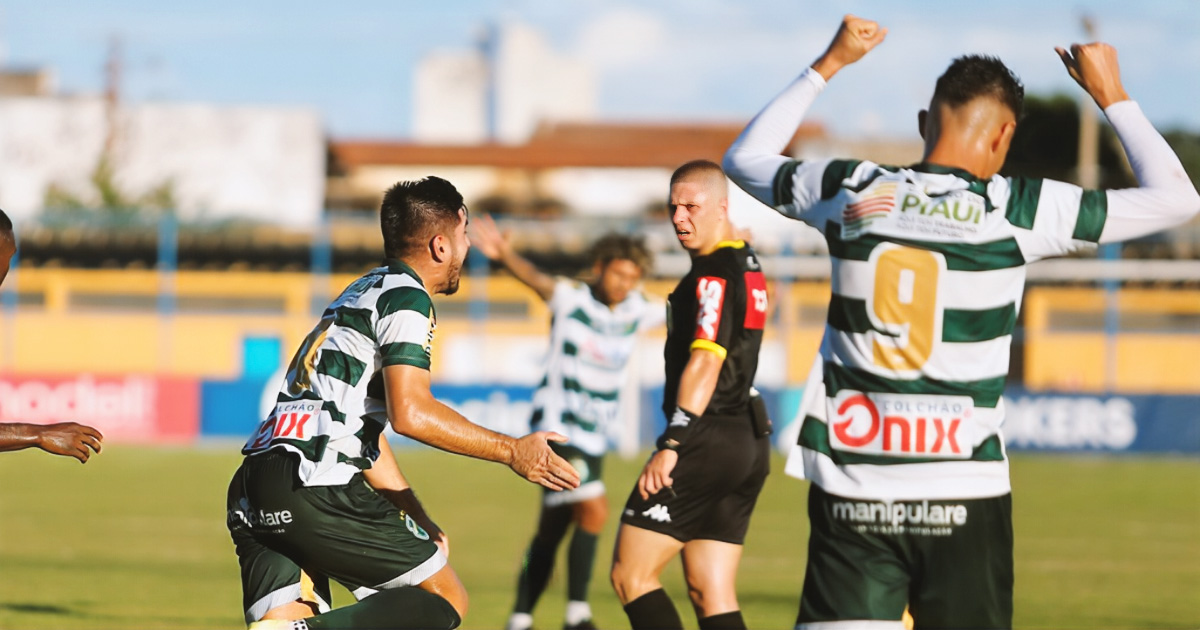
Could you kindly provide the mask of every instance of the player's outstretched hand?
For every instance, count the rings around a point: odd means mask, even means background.
[[[1130,99],[1121,82],[1117,52],[1111,45],[1100,42],[1085,44],[1072,44],[1069,51],[1059,47],[1055,49],[1070,75],[1096,102],[1103,109],[1114,103]]]
[[[671,474],[678,461],[678,454],[675,450],[664,449],[656,452],[647,463],[639,477],[637,487],[644,501],[664,488],[669,488],[674,484]]]
[[[841,68],[856,62],[885,39],[888,29],[873,21],[847,14],[826,51],[812,66],[816,70],[828,81]]]
[[[568,438],[557,433],[542,431],[527,435],[517,440],[513,450],[513,459],[509,465],[512,470],[528,480],[553,490],[563,490],[577,488],[580,483],[580,476],[570,463],[553,452],[548,445],[548,441],[565,442]]]
[[[43,426],[38,431],[38,446],[45,451],[53,454],[74,457],[82,463],[87,463],[92,451],[97,453],[101,452],[103,436],[100,431],[92,427],[72,422],[66,422]]]
[[[507,236],[501,232],[490,215],[483,214],[471,223],[471,244],[490,260],[498,260],[502,258],[506,250],[511,247]]]

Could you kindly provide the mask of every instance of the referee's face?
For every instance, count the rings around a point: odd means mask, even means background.
[[[724,197],[715,192],[705,179],[698,178],[681,180],[672,185],[669,206],[672,222],[681,245],[690,253],[704,255],[714,250],[723,237],[722,226],[727,202]]]

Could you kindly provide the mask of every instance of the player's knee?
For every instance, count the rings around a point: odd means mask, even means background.
[[[579,527],[590,533],[597,534],[601,532],[608,517],[608,509],[607,500],[602,501],[588,501],[581,504],[575,515]]]
[[[626,604],[641,595],[658,588],[657,578],[627,562],[614,561],[610,577],[614,590],[622,604]]]

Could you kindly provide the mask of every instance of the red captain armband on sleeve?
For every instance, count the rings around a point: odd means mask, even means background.
[[[696,287],[697,297],[697,326],[694,339],[715,342],[719,331],[725,296],[726,280],[719,277],[705,276],[698,279]]]
[[[761,271],[749,271],[744,273],[747,300],[744,327],[749,330],[761,330],[765,328],[768,306],[768,295],[765,278]]]

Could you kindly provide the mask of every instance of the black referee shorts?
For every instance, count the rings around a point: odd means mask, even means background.
[[[755,437],[749,418],[738,418],[703,418],[694,422],[687,440],[679,450],[679,460],[672,474],[673,484],[643,501],[635,485],[626,504],[620,521],[640,528],[668,535],[682,542],[700,539],[743,544],[751,514],[769,471],[770,437]]]

